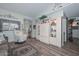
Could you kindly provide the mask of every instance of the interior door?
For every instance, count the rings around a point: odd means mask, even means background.
[[[49,23],[43,23],[45,24],[40,24],[40,41],[44,42],[45,43],[49,44],[49,31],[50,27],[49,29]]]

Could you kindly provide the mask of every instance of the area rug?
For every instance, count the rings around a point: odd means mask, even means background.
[[[16,56],[35,56],[33,55],[38,56],[39,55],[38,51],[33,47],[30,45],[25,45],[27,46],[20,47],[13,50],[13,54],[11,55]]]

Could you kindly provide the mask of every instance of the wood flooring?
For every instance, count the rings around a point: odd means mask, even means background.
[[[28,41],[27,39],[27,43],[31,45],[36,49],[38,50],[41,56],[79,56],[79,46],[74,44],[74,43],[67,42],[65,45],[65,46],[62,47],[62,48],[51,45],[49,45],[39,41],[40,40],[33,39],[29,39]]]
[[[60,48],[61,47],[57,47],[53,45],[49,45],[42,42],[38,40],[34,39],[29,39],[27,40],[26,41],[26,42],[22,44],[20,44],[10,43],[12,50],[15,50],[16,48],[17,51],[21,50],[21,51],[25,48],[23,47],[27,47],[27,45],[29,45],[37,51],[38,52],[33,55],[30,56],[79,56],[79,46],[72,42],[73,43],[69,42],[68,42],[65,44],[66,45]],[[1,46],[0,44],[0,55],[5,55],[5,56],[8,54],[4,53],[6,54],[2,54],[8,50],[6,49],[8,49],[6,44],[2,44]],[[24,54],[21,55],[26,56],[27,54],[22,55]],[[3,49],[3,53],[2,51]],[[18,49],[19,49],[20,50],[18,50]],[[32,50],[32,52],[33,52],[33,51]],[[29,53],[29,55],[30,55],[30,54]]]

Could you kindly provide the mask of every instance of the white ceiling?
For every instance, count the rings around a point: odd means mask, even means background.
[[[65,8],[64,9],[65,16],[70,17],[79,17],[79,3],[75,3],[73,4],[72,4],[69,6]]]
[[[0,3],[0,8],[10,11],[14,12],[25,15],[26,16],[30,16],[28,17],[34,18],[42,13],[46,10],[50,8],[51,7],[57,3]]]
[[[25,15],[26,16],[28,16],[32,18],[35,18],[44,12],[49,9],[52,9],[53,12],[53,8],[54,10],[56,6],[63,5],[65,3],[61,4],[63,3],[0,3],[0,8],[10,11],[14,12]],[[67,17],[72,17],[70,16],[76,17],[74,16],[78,17],[77,16],[79,17],[79,4],[71,4],[71,5],[65,8],[64,7],[64,11]]]

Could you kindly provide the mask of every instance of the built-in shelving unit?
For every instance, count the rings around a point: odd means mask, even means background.
[[[52,21],[50,25],[50,36],[56,38],[56,19]]]

